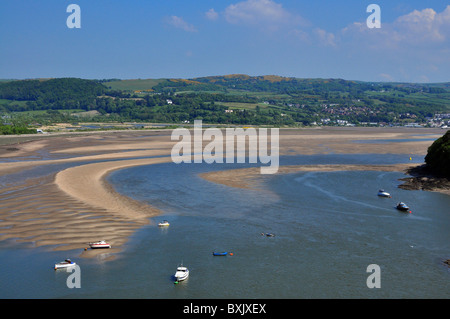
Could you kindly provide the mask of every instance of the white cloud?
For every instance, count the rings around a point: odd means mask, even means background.
[[[206,18],[213,21],[217,20],[219,15],[218,14],[213,8],[209,10],[205,13]]]
[[[172,16],[168,18],[167,18],[166,22],[176,28],[178,28],[188,32],[195,32],[198,30],[191,24],[190,24],[183,20],[183,18],[176,16]]]
[[[322,45],[335,47],[336,45],[336,36],[332,33],[331,33],[319,28],[315,28],[314,30],[314,34],[317,36],[319,40]]]
[[[437,13],[434,9],[429,8],[421,10],[415,10],[405,15],[398,17],[393,23],[384,23],[382,20],[381,29],[369,29],[365,23],[356,22],[342,30],[342,36],[345,37],[367,39],[380,48],[390,47],[391,48],[404,48],[405,46],[424,47],[441,44],[448,45],[450,38],[450,4],[441,13]]]
[[[292,14],[284,8],[282,5],[271,0],[248,0],[229,5],[225,10],[224,14],[226,21],[232,24],[243,25],[249,25],[261,27],[272,30],[276,30],[283,26],[300,24],[304,23],[302,18],[300,16]]]
[[[421,11],[416,10],[406,15],[399,17],[392,25],[393,30],[398,33],[399,39],[405,41],[418,44],[429,42],[442,42],[447,40],[450,35],[450,6],[449,4],[442,13],[438,13],[434,10],[430,8],[424,9]]]
[[[377,66],[376,73],[379,79],[392,81],[425,82],[435,79],[438,73],[445,74],[445,70],[449,70],[450,60],[450,4],[444,10],[438,12],[431,8],[419,10],[411,10],[406,14],[400,16],[391,22],[384,22],[382,14],[381,28],[368,29],[366,21],[353,23],[335,34],[337,45],[350,56],[356,59],[361,59],[362,63],[367,63],[367,70],[371,64]]]

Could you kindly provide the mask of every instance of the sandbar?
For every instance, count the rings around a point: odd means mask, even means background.
[[[93,132],[82,134],[51,134],[29,137],[0,137],[0,241],[22,242],[34,247],[42,247],[59,251],[75,250],[83,257],[109,258],[121,250],[135,231],[150,223],[151,219],[163,213],[148,203],[139,202],[116,192],[105,180],[110,172],[128,167],[171,162],[170,151],[176,142],[171,140],[169,130],[148,131]],[[318,129],[280,129],[280,155],[311,154],[399,154],[424,156],[432,141],[420,137],[439,138],[444,132],[434,129],[379,128],[322,128]],[[263,177],[259,174],[259,168],[230,170],[200,174],[208,182],[220,183],[232,187],[255,187]],[[326,165],[280,166],[279,174],[303,170],[384,170],[403,171],[410,167],[410,163],[395,165]],[[111,241],[113,248],[106,251],[85,250],[87,243],[103,239]],[[395,142],[394,139],[408,139],[409,141]]]

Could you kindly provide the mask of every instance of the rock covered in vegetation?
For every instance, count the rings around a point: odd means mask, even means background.
[[[425,158],[426,165],[428,170],[433,173],[445,177],[450,178],[450,130],[448,130],[442,137],[438,139],[428,148],[428,152]]]

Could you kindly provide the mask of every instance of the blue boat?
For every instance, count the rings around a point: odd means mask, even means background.
[[[229,253],[227,252],[213,252],[213,254],[212,252],[213,256],[225,256]]]

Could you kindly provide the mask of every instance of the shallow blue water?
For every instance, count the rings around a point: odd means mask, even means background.
[[[450,298],[450,269],[441,262],[450,257],[450,197],[438,193],[402,190],[397,187],[404,174],[395,172],[304,172],[281,175],[265,176],[260,190],[236,189],[208,182],[197,175],[202,172],[247,167],[242,164],[181,164],[168,163],[123,169],[110,175],[109,180],[119,192],[142,201],[148,202],[164,211],[164,215],[154,219],[155,224],[144,227],[133,235],[122,253],[112,262],[80,259],[81,289],[69,289],[66,285],[68,273],[51,269],[54,262],[71,255],[72,252],[51,252],[3,243],[0,247],[0,297],[7,298],[277,298]],[[282,157],[282,165],[307,164],[387,164],[405,162],[405,156],[395,155],[329,155]],[[378,264],[381,270],[381,288],[369,289],[366,284],[369,264]],[[191,274],[187,281],[174,286],[172,276],[180,262],[189,267]],[[412,214],[401,213],[394,208],[397,201],[405,201],[411,208]],[[212,251],[231,251],[234,256],[212,257]],[[392,198],[380,198],[376,195],[380,187],[391,193]],[[154,225],[164,218],[171,223],[165,230]],[[276,233],[275,237],[260,236],[267,232]]]

